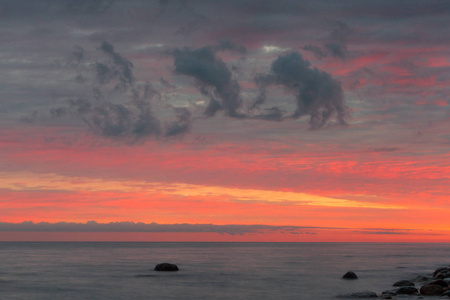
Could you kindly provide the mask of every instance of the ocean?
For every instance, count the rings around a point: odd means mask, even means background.
[[[131,242],[0,242],[0,300],[19,299],[161,299],[314,299],[320,300],[335,299],[339,295],[368,290],[380,294],[383,290],[390,289],[395,281],[428,274],[438,267],[450,265],[450,244],[402,243],[271,243]],[[180,270],[176,272],[158,272],[153,270],[155,265],[164,262],[176,263]],[[354,271],[360,279],[350,281],[341,279],[342,275],[350,270]],[[408,299],[419,299],[417,295]]]

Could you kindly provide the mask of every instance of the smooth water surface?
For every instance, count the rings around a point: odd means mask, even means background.
[[[0,299],[199,299],[335,299],[339,295],[368,290],[378,293],[390,288],[395,281],[414,278],[418,275],[428,274],[438,267],[449,265],[450,244],[399,244],[367,243],[143,243],[67,242],[63,243],[13,242],[0,242]],[[176,263],[181,269],[177,272],[153,272],[154,265],[162,262]],[[347,281],[340,278],[348,270],[354,271],[360,279],[353,281]]]

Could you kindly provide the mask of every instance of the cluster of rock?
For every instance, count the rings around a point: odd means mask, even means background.
[[[380,299],[395,299],[394,297],[398,295],[412,295],[433,296],[450,297],[450,266],[446,267],[440,267],[434,271],[431,278],[423,276],[418,276],[414,281],[406,280],[402,280],[398,281],[393,284],[394,289],[383,291],[380,295]],[[359,292],[346,295],[337,296],[343,298],[378,298],[378,295],[374,292],[367,291],[363,292]],[[354,272],[350,271],[343,275],[343,279],[351,280],[358,279],[357,275]],[[419,282],[420,288],[417,288],[415,282]]]
[[[420,276],[413,281],[419,282],[420,288],[417,288],[415,282],[407,280],[402,280],[395,283],[392,285],[397,288],[395,289],[384,291],[381,295],[381,299],[394,299],[393,296],[398,295],[412,295],[435,296],[444,296],[450,297],[450,267],[441,267],[435,270],[430,278],[424,276]]]

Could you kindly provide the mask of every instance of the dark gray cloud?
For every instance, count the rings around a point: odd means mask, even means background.
[[[312,45],[314,44],[308,44],[302,48],[302,49],[313,53],[316,57],[320,59],[329,56],[345,60],[348,56],[347,42],[352,32],[352,30],[346,23],[342,22],[332,21],[334,22],[328,22],[328,26],[331,27],[331,32],[329,33],[322,46]]]
[[[371,148],[366,151],[369,152],[376,152],[374,153],[383,152],[394,152],[399,151],[402,149],[398,147],[374,147],[376,148]]]
[[[100,47],[100,50],[108,56],[112,61],[108,64],[99,62],[95,63],[97,75],[98,80],[103,84],[108,83],[115,79],[119,81],[114,88],[125,90],[134,83],[133,69],[133,65],[130,61],[114,51],[114,47],[108,42],[103,42]]]
[[[20,223],[12,223],[0,222],[0,231],[30,231],[53,232],[213,232],[222,234],[239,235],[251,233],[257,233],[265,231],[282,231],[291,234],[311,234],[310,230],[321,229],[336,229],[338,228],[316,227],[290,226],[256,225],[239,225],[235,224],[225,225],[203,224],[190,224],[186,223],[180,224],[166,224],[134,222],[122,222],[98,223],[95,221],[89,221],[85,223],[70,223],[66,222],[52,223],[45,222],[35,223],[31,221],[27,221]]]
[[[308,44],[301,48],[302,49],[312,53],[318,58],[321,59],[327,57],[333,57],[343,59],[347,58],[347,49],[346,45],[342,43],[330,42],[331,43],[326,43],[321,46],[319,46],[312,44]]]
[[[91,106],[89,110],[80,113],[80,115],[94,133],[107,137],[131,139],[132,142],[148,136],[157,136],[161,134],[160,121],[155,117],[149,100],[144,98],[143,99],[135,100],[123,104],[119,104],[108,102],[104,102],[99,105]],[[72,106],[79,111],[86,106],[83,102],[81,105]]]
[[[355,231],[353,232],[363,234],[378,235],[405,235],[410,234],[410,233],[402,231],[372,231],[366,230],[368,231]]]
[[[25,123],[31,124],[35,123],[38,117],[38,112],[35,110],[34,110],[30,112],[29,113],[24,115],[20,117],[20,121],[24,122]]]
[[[242,102],[240,95],[240,86],[238,82],[232,78],[232,73],[223,61],[216,55],[216,51],[221,50],[230,49],[234,50],[234,45],[230,43],[226,43],[215,47],[205,47],[198,49],[182,48],[184,49],[176,49],[173,51],[175,70],[178,73],[194,77],[197,81],[202,93],[208,95],[210,99],[208,106],[205,111],[205,115],[212,116],[219,110],[224,110],[228,116],[235,117],[240,116],[239,112]]]
[[[443,15],[447,15],[450,11],[450,3],[447,1],[435,0],[425,1],[415,1],[401,0],[394,3],[388,0],[372,2],[371,5],[366,5],[358,1],[354,1],[353,4],[348,6],[347,15],[351,15],[358,14],[362,17],[379,17],[385,19],[394,19],[398,22],[401,18],[415,18],[424,16],[436,18]]]
[[[227,50],[234,51],[241,54],[245,54],[247,53],[247,49],[244,46],[236,44],[229,40],[222,40],[221,43],[220,41],[218,46],[211,47],[217,51],[223,51]]]
[[[325,44],[325,48],[331,56],[336,57],[343,59],[345,59],[347,56],[347,48],[345,44],[341,43],[333,42],[334,43],[329,43]]]
[[[174,109],[177,115],[177,120],[170,123],[166,125],[165,134],[167,136],[175,136],[182,135],[190,130],[192,121],[192,113],[186,108],[176,108]]]
[[[417,234],[417,230],[413,229],[372,228],[325,227],[305,226],[282,226],[259,224],[250,225],[230,224],[226,225],[204,224],[193,224],[185,223],[167,224],[135,222],[126,221],[122,222],[99,223],[95,221],[88,221],[85,223],[63,222],[52,223],[46,222],[41,222],[35,223],[31,221],[26,221],[19,223],[0,222],[0,231],[17,232],[164,232],[168,233],[171,232],[178,233],[182,232],[197,233],[214,233],[234,235],[255,234],[263,233],[268,231],[277,232],[284,234],[311,234],[316,235],[320,234],[322,230],[331,230],[348,231],[361,234],[366,234],[371,235],[375,234],[386,235],[412,235]],[[430,232],[425,235],[436,235],[436,233]]]
[[[302,47],[302,49],[313,53],[316,57],[320,59],[328,56],[328,54],[326,50],[321,47],[311,44],[307,44],[306,46]]]
[[[345,104],[343,92],[340,82],[333,78],[330,74],[312,67],[309,62],[302,57],[298,52],[292,52],[287,54],[281,55],[271,64],[271,73],[266,75],[258,76],[255,80],[260,87],[261,92],[253,107],[257,107],[261,104],[265,102],[265,89],[272,84],[284,86],[289,91],[296,97],[296,110],[291,117],[298,118],[306,115],[310,117],[309,124],[311,129],[318,129],[323,127],[330,121],[334,119],[341,125],[345,125],[349,114],[349,110]]]
[[[91,62],[82,47],[76,47],[71,57],[77,64],[86,63],[92,67],[83,74],[77,74],[74,79],[80,86],[82,95],[70,98],[65,106],[53,107],[50,112],[53,117],[60,118],[70,115],[81,119],[89,128],[95,134],[109,138],[122,140],[133,143],[148,137],[173,136],[185,134],[191,127],[191,112],[185,108],[169,107],[165,109],[175,116],[175,121],[167,122],[165,126],[161,126],[161,121],[156,117],[151,104],[160,98],[159,92],[149,83],[137,82],[133,74],[133,64],[127,59],[115,51],[113,45],[104,41],[99,48],[101,57]]]
[[[83,48],[79,46],[75,46],[71,56],[69,59],[68,63],[77,65],[81,63],[85,57],[85,52]]]
[[[415,229],[411,229],[405,228],[401,229],[389,228],[360,228],[362,229],[352,231],[355,232],[353,233],[372,235],[415,235],[420,230]],[[443,235],[439,233],[435,233],[431,231],[427,231],[429,232],[420,232],[420,235],[426,235],[430,236],[437,235]]]
[[[68,99],[68,106],[52,108],[51,113],[53,117],[60,117],[69,114],[79,117],[86,124],[93,133],[105,137],[123,139],[129,142],[135,142],[149,136],[159,136],[162,131],[160,123],[152,110],[151,103],[158,94],[149,83],[142,85],[134,85],[133,82],[124,82],[120,75],[112,78],[102,73],[102,79],[108,78],[108,80],[100,80],[100,86],[94,86],[90,94],[84,96]],[[102,85],[110,83],[111,81],[114,86],[113,91],[103,89]],[[99,77],[98,66],[104,64],[95,62],[97,79]],[[119,102],[111,100],[108,98],[120,98]],[[105,65],[109,71],[111,66]],[[130,96],[124,92],[132,93]]]
[[[62,5],[64,10],[71,13],[96,14],[102,13],[109,9],[113,4],[115,0],[58,0],[59,4]]]
[[[346,23],[342,22],[334,21],[336,22],[331,22],[332,30],[329,37],[329,42],[325,43],[324,47],[329,52],[331,56],[343,59],[348,58],[347,41],[351,34],[353,30]]]
[[[285,112],[281,109],[278,107],[270,107],[272,108],[263,109],[265,110],[261,113],[255,116],[255,118],[264,120],[273,121],[282,121],[284,118]]]

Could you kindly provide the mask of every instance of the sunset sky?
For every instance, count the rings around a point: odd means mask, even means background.
[[[0,241],[21,240],[219,241],[315,241],[450,242],[450,1],[360,1],[236,0],[220,1],[198,0],[49,0],[45,1],[3,0],[0,6]]]

